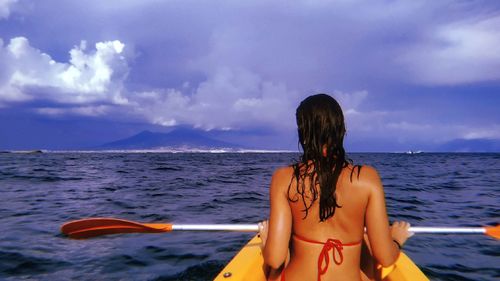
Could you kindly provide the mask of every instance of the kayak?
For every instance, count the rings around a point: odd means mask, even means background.
[[[215,281],[263,281],[267,280],[263,257],[261,250],[261,239],[257,235],[249,241],[218,275],[215,279]],[[381,277],[380,279],[386,281],[427,281],[429,280],[424,274],[405,253],[401,252],[400,256],[394,265],[386,268],[380,268],[379,273]]]

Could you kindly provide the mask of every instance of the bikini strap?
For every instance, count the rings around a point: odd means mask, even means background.
[[[325,242],[321,242],[309,239],[296,234],[293,234],[295,238],[307,242],[315,244],[319,244],[323,245],[323,247],[318,258],[318,281],[321,281],[321,276],[325,274],[329,266],[330,260],[329,251],[332,250],[333,261],[338,265],[342,264],[343,260],[343,255],[342,251],[344,246],[353,246],[361,243],[361,241],[352,243],[343,244],[340,240],[336,239],[329,239]],[[338,254],[338,261],[337,258],[336,251]]]
[[[329,239],[325,242],[318,259],[318,281],[322,280],[321,279],[321,275],[325,274],[329,266],[330,259],[329,256],[329,251],[332,250],[332,254],[333,260],[335,264],[340,265],[343,261],[343,255],[342,251],[343,249],[343,245],[341,241],[336,239]],[[337,255],[335,254],[335,249],[337,252],[340,260],[337,260]],[[324,261],[324,266],[322,265]]]
[[[299,240],[310,243],[324,245],[325,243],[326,242],[317,241],[309,239],[300,235],[294,233],[293,236]],[[356,242],[344,243],[340,242],[340,241],[341,240],[336,240],[339,241],[343,247],[344,246],[353,246],[358,245],[362,243],[362,240]]]

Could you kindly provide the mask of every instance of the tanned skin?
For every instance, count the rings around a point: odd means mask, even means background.
[[[405,222],[396,222],[390,228],[388,219],[383,188],[379,175],[373,167],[364,166],[359,170],[350,165],[343,169],[339,177],[336,189],[337,204],[342,208],[336,208],[334,216],[321,223],[319,219],[319,200],[314,201],[304,219],[304,203],[296,190],[297,182],[293,177],[293,167],[284,167],[275,171],[270,186],[270,213],[269,220],[260,224],[261,228],[260,234],[263,240],[263,253],[265,262],[271,269],[269,280],[278,280],[282,270],[285,270],[286,281],[316,280],[318,269],[318,259],[322,246],[305,242],[292,237],[292,233],[317,241],[325,241],[330,238],[338,239],[344,243],[348,243],[366,240],[363,244],[343,248],[343,261],[341,265],[337,265],[333,262],[330,251],[330,264],[326,273],[322,276],[322,280],[370,280],[374,278],[373,267],[375,262],[385,266],[393,265],[399,255],[400,251],[394,240],[402,246],[411,235],[408,231],[409,224]],[[311,179],[306,179],[306,190],[310,189]],[[289,198],[298,198],[297,202],[292,202]],[[366,226],[367,233],[363,232]],[[305,203],[309,205],[310,201]]]

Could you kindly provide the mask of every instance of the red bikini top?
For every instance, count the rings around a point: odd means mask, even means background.
[[[325,274],[329,266],[330,259],[329,255],[329,251],[332,250],[333,261],[338,265],[342,264],[343,260],[343,255],[342,251],[344,246],[353,246],[361,244],[362,241],[355,242],[351,243],[343,243],[337,239],[329,239],[325,242],[317,241],[306,238],[296,234],[292,235],[299,240],[315,244],[319,244],[323,245],[323,247],[318,258],[318,281],[322,280],[321,279],[321,275]],[[337,260],[337,256],[335,252],[337,252],[339,260]]]

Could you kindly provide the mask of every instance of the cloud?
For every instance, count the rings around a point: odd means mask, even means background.
[[[36,109],[36,112],[43,115],[53,116],[55,117],[71,115],[84,116],[92,116],[92,117],[105,115],[113,109],[109,106],[103,105],[98,105],[96,106],[79,106],[66,108],[46,107],[41,107]]]
[[[398,122],[388,122],[386,125],[387,128],[405,131],[424,132],[425,132],[432,129],[433,127],[432,125],[428,124],[422,124],[412,123],[405,121],[402,121]]]
[[[355,130],[354,134],[365,137],[376,132],[379,137],[386,138],[388,142],[396,140],[402,143],[405,142],[438,143],[442,143],[458,139],[465,139],[469,140],[478,139],[493,139],[500,140],[500,126],[496,125],[467,123],[469,124],[457,124],[442,122],[437,122],[427,123],[415,120],[409,120],[409,114],[405,117],[397,116],[401,113],[393,112],[387,112],[386,114],[378,117],[368,114],[363,117],[364,121],[371,126],[371,130],[359,130]]]
[[[334,96],[341,106],[345,115],[347,116],[351,115],[360,114],[358,108],[361,104],[367,97],[369,93],[365,90],[351,93],[343,92],[337,90],[330,94]]]
[[[478,1],[471,4],[461,4],[454,1],[305,1],[290,3],[286,1],[215,1],[209,4],[186,0],[182,1],[125,1],[118,7],[112,3],[97,1],[53,1],[45,7],[38,6],[33,11],[32,27],[27,27],[28,38],[39,36],[35,30],[44,29],[62,35],[68,28],[77,31],[60,37],[53,45],[73,44],[82,38],[95,42],[117,37],[137,47],[138,55],[130,70],[130,81],[141,87],[168,88],[187,82],[199,84],[220,67],[244,68],[268,80],[281,81],[291,88],[305,92],[314,89],[353,89],[383,80],[395,83],[403,81],[421,84],[437,84],[464,83],[497,79],[498,60],[493,53],[497,45],[498,25],[492,13],[479,13],[475,7],[484,6],[494,9],[494,4]],[[57,5],[62,16],[51,17],[52,5]],[[473,36],[482,33],[487,34],[479,39]],[[84,7],[89,13],[79,13]],[[479,59],[470,56],[474,51]]]
[[[19,0],[0,0],[0,20],[8,18],[11,12],[11,7]]]
[[[289,128],[294,122],[293,115],[299,99],[298,93],[288,88],[284,83],[268,81],[256,74],[244,69],[220,68],[205,81],[193,88],[185,87],[178,89],[170,89],[136,93],[131,99],[135,103],[133,108],[139,114],[144,116],[153,123],[166,126],[171,126],[181,124],[187,124],[208,130],[213,129],[237,129],[262,126],[278,127],[282,126]]]
[[[500,140],[500,125],[490,125],[492,126],[474,127],[465,127],[461,128],[463,132],[461,135],[461,138],[470,140],[473,139],[495,139]]]
[[[95,43],[95,50],[87,51],[87,43],[83,41],[69,51],[70,57],[69,62],[57,62],[49,55],[31,46],[27,38],[17,37],[10,40],[9,44],[4,46],[0,39],[0,65],[3,70],[0,73],[0,101],[6,103],[33,100],[48,100],[59,103],[82,104],[97,102],[106,102],[114,104],[124,104],[128,102],[122,94],[123,88],[123,81],[127,78],[128,69],[127,62],[123,54],[125,45],[118,40]]]
[[[401,55],[399,59],[407,64],[415,82],[434,85],[445,84],[456,84],[480,82],[485,81],[500,80],[500,53],[497,48],[500,44],[500,15],[494,15],[481,18],[467,18],[454,22],[443,24],[427,35],[425,39],[411,46],[407,52]]]

